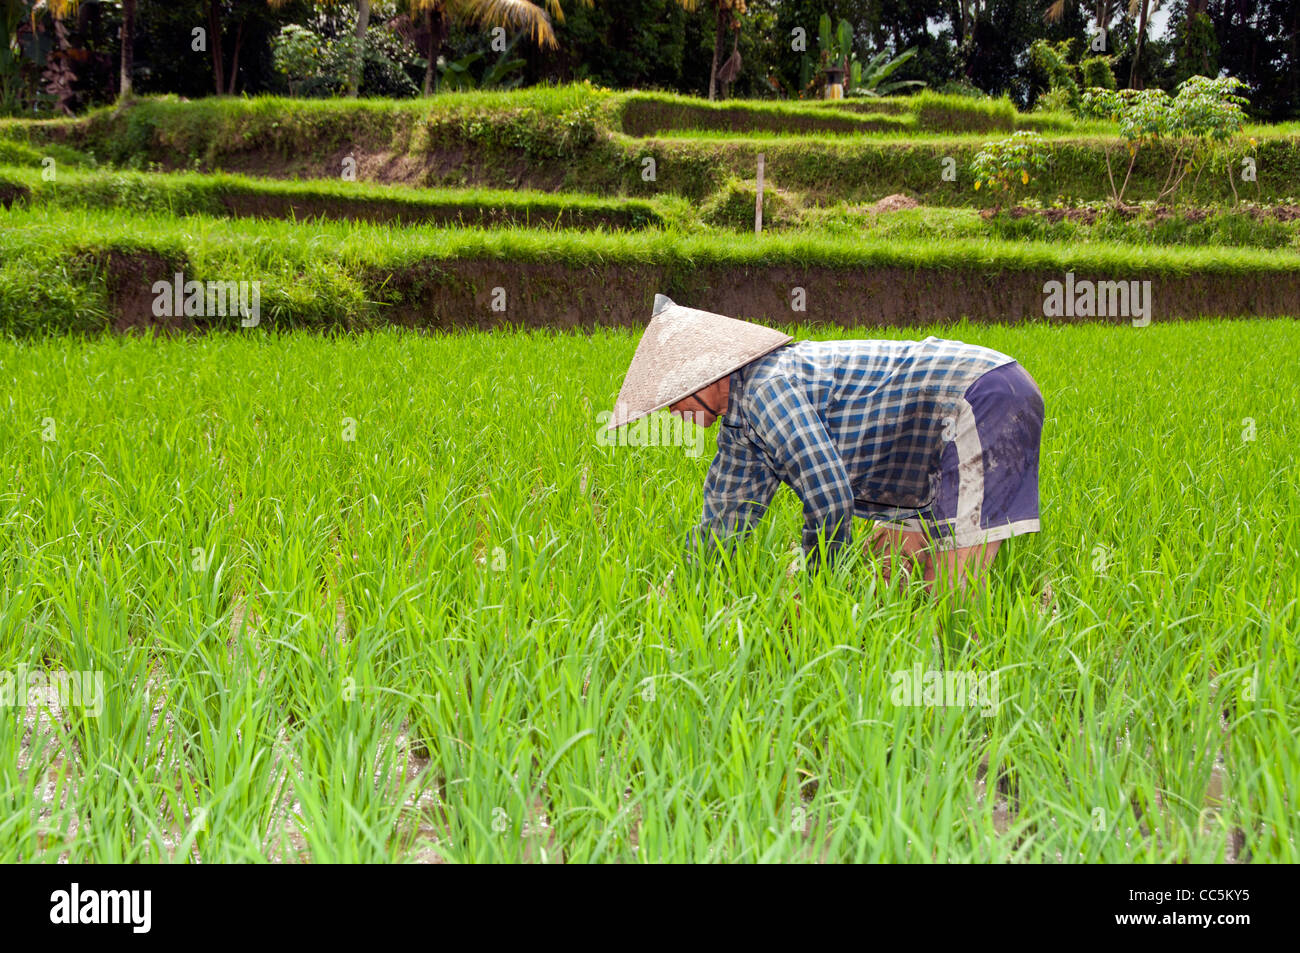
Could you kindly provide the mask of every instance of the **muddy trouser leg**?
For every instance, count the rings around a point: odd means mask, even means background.
[[[953,436],[941,453],[939,486],[931,504],[913,519],[881,524],[884,528],[927,533],[937,554],[976,549],[1016,535],[1040,531],[1038,476],[1041,433],[1044,416],[1044,401],[1035,381],[1016,361],[987,372],[969,386],[957,406]]]

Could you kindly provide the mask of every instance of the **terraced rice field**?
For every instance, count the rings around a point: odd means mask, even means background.
[[[1108,126],[938,96],[849,107],[729,106],[580,88],[442,97],[421,104],[149,101],[80,121],[0,123],[0,861],[1296,861],[1300,556],[1297,210],[1294,127],[1258,128],[1259,184],[1235,206],[1225,181],[1200,180],[1182,208],[1102,209]],[[687,434],[686,446],[609,446],[597,436],[658,291],[682,303],[788,328],[797,338],[945,336],[1004,350],[1029,369],[1045,394],[1041,532],[1004,545],[985,596],[963,601],[882,585],[878,563],[858,553],[815,578],[798,570],[799,503],[788,490],[725,566],[683,562],[715,436]],[[972,190],[965,164],[982,143],[1015,127],[1042,130],[1057,164],[1015,213],[994,214]],[[1045,281],[1079,278],[1152,282],[1152,320],[1048,317]],[[176,274],[184,281],[259,283],[259,315],[158,312]],[[767,235],[752,235],[754,156],[768,155]],[[1135,197],[1151,198],[1163,173],[1157,149],[1134,173]],[[957,183],[938,177],[947,155],[962,169]]]

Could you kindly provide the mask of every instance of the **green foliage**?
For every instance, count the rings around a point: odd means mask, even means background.
[[[847,20],[841,18],[833,31],[830,15],[823,13],[819,19],[818,37],[819,49],[818,69],[823,75],[828,68],[840,71],[847,96],[882,97],[896,94],[903,90],[926,87],[926,82],[918,80],[884,82],[887,78],[916,55],[916,48],[909,48],[892,59],[887,51],[881,51],[864,64],[858,60],[853,50],[853,28]],[[807,92],[817,81],[806,55],[803,73],[803,92]]]
[[[1107,162],[1117,150],[1116,123],[1101,119],[1071,120],[1057,113],[1018,114],[1008,100],[975,99],[925,90],[915,96],[865,100],[707,103],[697,98],[658,93],[620,94],[584,83],[504,92],[477,90],[402,101],[247,97],[180,102],[176,97],[143,97],[128,108],[96,110],[84,119],[41,123],[0,121],[0,143],[17,143],[14,162],[37,165],[41,156],[66,148],[70,161],[103,161],[140,168],[223,170],[255,167],[277,178],[338,177],[340,149],[393,156],[409,184],[581,190],[605,195],[680,196],[701,202],[730,176],[752,177],[756,151],[765,151],[775,183],[818,202],[869,201],[900,191],[930,204],[977,205],[988,193],[972,191],[968,165],[985,142],[1025,128],[1042,134],[1052,159],[1052,172],[1025,190],[1043,203],[1091,201],[1109,195]],[[1243,127],[1241,134],[1214,146],[1213,162],[1218,171],[1231,156],[1239,167],[1247,134],[1260,176],[1248,189],[1254,202],[1280,202],[1295,196],[1300,167],[1300,128]],[[1164,138],[1144,146],[1133,166],[1124,199],[1154,200],[1162,190],[1179,141]],[[1182,182],[1178,195],[1199,202],[1232,201],[1230,179],[1193,170]],[[953,157],[960,172],[959,185],[940,179],[936,171],[944,157]],[[659,163],[656,181],[642,179],[644,158]]]
[[[818,37],[820,64],[821,69],[833,68],[846,71],[852,52],[852,26],[843,18],[833,27],[831,17],[824,12],[819,18]]]
[[[1096,56],[1082,59],[1079,68],[1083,87],[1090,88],[1116,89],[1117,83],[1112,67],[1112,58],[1107,56]]]
[[[1048,77],[1050,91],[1055,94],[1054,103],[1058,103],[1063,100],[1071,111],[1077,110],[1080,94],[1078,82],[1076,78],[1077,68],[1069,62],[1073,40],[1066,40],[1054,45],[1042,38],[1034,42],[1030,48],[1031,62]]]
[[[396,227],[327,220],[313,222],[306,242],[302,226],[290,221],[179,218],[161,211],[131,213],[115,208],[64,208],[19,204],[4,214],[10,227],[0,232],[0,259],[15,277],[25,272],[31,287],[42,288],[75,279],[84,301],[106,294],[104,274],[88,271],[69,278],[70,261],[103,262],[116,249],[146,254],[167,262],[189,261],[205,276],[233,275],[264,281],[264,309],[277,326],[335,328],[383,323],[378,302],[395,273],[417,265],[423,274],[445,260],[497,260],[513,263],[552,263],[584,270],[599,263],[656,267],[663,282],[689,282],[703,266],[859,269],[889,267],[932,270],[1057,271],[1174,276],[1194,273],[1259,281],[1262,276],[1300,274],[1300,258],[1287,249],[1146,247],[1099,242],[1080,245],[996,240],[983,233],[939,242],[932,236],[859,236],[848,242],[841,233],[794,230],[759,236],[685,230],[567,231],[545,228],[448,227],[418,224]],[[0,331],[26,325],[32,315],[12,298],[0,310]],[[753,192],[729,188],[738,230],[753,214]],[[58,316],[59,325],[93,329],[105,309]],[[52,318],[53,311],[41,310],[42,320]]]
[[[1050,162],[1042,135],[1022,129],[1006,139],[986,144],[976,155],[971,165],[975,191],[984,187],[995,193],[995,198],[1012,197],[1023,187],[1030,185],[1035,176],[1045,171]]]
[[[742,231],[753,231],[757,198],[757,188],[755,180],[742,180],[732,176],[700,208],[700,219],[709,224]],[[793,221],[797,213],[796,205],[789,196],[768,184],[764,190],[763,213],[764,228],[779,227]]]
[[[925,81],[911,80],[884,82],[896,70],[915,56],[916,48],[912,47],[892,59],[885,50],[877,54],[864,66],[854,70],[848,94],[876,97],[893,95],[904,89],[916,89],[923,88],[927,85]],[[855,60],[854,67],[859,67]]]
[[[1179,85],[1177,95],[1173,101],[1173,136],[1188,136],[1213,142],[1222,142],[1240,133],[1245,123],[1244,107],[1249,102],[1238,91],[1247,88],[1245,83],[1233,77],[1218,77],[1213,79],[1198,75],[1191,77]]]
[[[483,51],[475,50],[455,60],[448,61],[440,57],[436,64],[439,76],[438,90],[443,91],[459,91],[475,89],[516,89],[522,81],[521,71],[525,65],[525,60],[511,57],[522,34],[517,34],[492,64],[485,69],[481,79],[475,77],[472,66],[484,57]]]
[[[1160,89],[1134,90],[1089,89],[1081,97],[1084,114],[1117,122],[1121,137],[1126,141],[1130,157],[1130,175],[1139,151],[1145,146],[1161,140],[1174,140],[1177,147],[1164,188],[1157,197],[1163,198],[1174,193],[1188,173],[1213,154],[1211,147],[1237,136],[1244,127],[1245,117],[1243,107],[1248,101],[1237,92],[1246,85],[1234,77],[1211,78],[1195,76],[1183,82],[1173,98]],[[1124,183],[1116,189],[1112,172],[1111,179],[1113,200],[1118,204],[1122,202],[1129,175],[1125,176]],[[1229,181],[1236,192],[1229,167]]]
[[[564,228],[644,228],[662,225],[666,217],[659,201],[605,198],[576,194],[474,189],[422,189],[342,181],[280,182],[221,174],[60,171],[56,181],[44,181],[38,169],[0,169],[0,193],[6,183],[22,190],[23,205],[51,205],[67,208],[112,208],[175,215],[250,216],[299,220],[320,217],[345,220],[480,225],[525,225]]]
[[[337,96],[347,90],[349,74],[358,55],[362,62],[362,93],[375,96],[410,97],[418,95],[420,89],[407,71],[421,62],[414,48],[390,30],[382,26],[369,29],[360,45],[354,33],[355,14],[341,15],[328,33],[324,25],[316,29],[293,24],[285,25],[271,43],[275,69],[285,77],[294,96]]]
[[[1217,76],[1220,70],[1219,60],[1221,48],[1211,18],[1206,13],[1189,11],[1188,15],[1177,27],[1174,39],[1175,51],[1175,81],[1179,82],[1194,75]]]
[[[288,24],[282,28],[273,43],[273,59],[276,70],[285,77],[293,95],[302,95],[305,90],[318,86],[325,91],[334,91],[341,88],[341,77],[324,75],[330,60],[329,41],[312,30],[296,24]]]
[[[1042,113],[1063,113],[1068,114],[1073,112],[1077,104],[1077,96],[1073,96],[1070,90],[1058,87],[1049,90],[1041,94],[1036,102],[1035,109]]]
[[[1076,42],[1072,39],[1053,44],[1044,39],[1039,39],[1030,47],[1030,57],[1034,67],[1047,77],[1049,88],[1039,99],[1037,108],[1044,110],[1066,110],[1077,115],[1083,115],[1082,88],[1116,89],[1116,81],[1112,67],[1113,58],[1109,56],[1088,56],[1077,63],[1071,62]]]
[[[1171,213],[1166,209],[1141,209],[1135,214],[1112,208],[1099,209],[1088,221],[1081,217],[1050,217],[1044,214],[1013,215],[1004,210],[982,222],[993,237],[1009,241],[1038,241],[1077,245],[1092,242],[1111,242],[1137,246],[1148,245],[1198,247],[1221,246],[1229,247],[1300,250],[1300,223],[1227,209],[1214,210],[1208,213]]]

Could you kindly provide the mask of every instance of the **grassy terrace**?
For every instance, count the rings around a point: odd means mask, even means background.
[[[576,295],[597,303],[578,323],[623,322],[607,303],[611,297],[639,321],[656,291],[698,293],[747,273],[769,274],[776,296],[747,313],[768,320],[782,321],[781,296],[802,282],[834,295],[836,283],[890,269],[911,275],[918,294],[947,287],[963,277],[977,285],[992,276],[1012,277],[1041,303],[1041,282],[1069,271],[1115,279],[1210,282],[1204,300],[1168,302],[1211,314],[1215,287],[1232,294],[1253,282],[1262,294],[1288,288],[1300,277],[1300,255],[1288,249],[1134,246],[1104,242],[1081,245],[974,238],[943,240],[892,236],[848,242],[834,233],[795,231],[761,236],[655,230],[621,233],[524,228],[385,227],[344,222],[240,221],[202,216],[178,218],[162,212],[124,215],[114,210],[39,207],[9,210],[0,240],[0,310],[6,330],[28,333],[48,328],[94,330],[105,326],[124,293],[142,295],[151,284],[182,269],[193,280],[261,280],[267,323],[277,326],[367,326],[385,320],[386,309],[396,308],[435,326],[474,319],[481,300],[497,285],[522,295],[514,320],[531,322],[543,316],[552,298]],[[806,317],[859,323],[869,321],[877,304],[849,287],[834,301]],[[629,302],[612,293],[611,272],[640,289]]]
[[[58,146],[69,161],[107,162],[146,168],[240,171],[275,178],[340,178],[345,158],[355,160],[358,179],[413,185],[515,188],[653,197],[670,194],[701,202],[733,177],[752,178],[757,151],[766,152],[769,182],[775,187],[801,191],[818,204],[871,200],[902,191],[933,205],[982,205],[989,199],[976,193],[967,166],[983,143],[1017,128],[1040,128],[1050,140],[1051,173],[1028,194],[1042,202],[1099,200],[1107,195],[1106,150],[1122,169],[1128,157],[1105,124],[1075,122],[1067,117],[1014,113],[1009,104],[930,95],[891,101],[875,119],[858,111],[859,104],[791,103],[711,104],[660,94],[617,94],[576,85],[511,93],[453,94],[422,101],[308,101],[267,98],[199,101],[146,100],[123,112],[101,110],[83,119],[36,123],[0,122],[0,161],[34,165]],[[1294,125],[1247,129],[1259,175],[1244,197],[1266,202],[1300,201],[1300,136]],[[1142,150],[1128,190],[1132,200],[1153,199],[1165,181],[1175,145],[1161,144]],[[1234,199],[1225,175],[1211,172],[1186,184],[1185,197],[1201,203]],[[942,163],[950,157],[956,164],[956,181],[942,179]],[[1215,162],[1239,161],[1244,144]],[[645,178],[647,158],[655,161],[654,179]]]
[[[641,228],[665,224],[661,208],[682,217],[689,207],[683,200],[660,202],[643,199],[621,199],[577,194],[479,189],[425,189],[331,180],[275,181],[229,174],[139,173],[74,168],[62,171],[54,182],[44,179],[39,168],[0,165],[0,200],[27,205],[49,205],[72,208],[115,208],[180,216],[199,214],[217,216],[304,219],[319,217],[385,222],[394,224],[430,222],[439,224],[544,226],[576,229]]]
[[[0,203],[22,207],[99,208],[181,216],[349,220],[382,224],[511,225],[583,230],[620,230],[675,227],[684,232],[753,231],[754,186],[736,180],[707,202],[695,205],[675,195],[638,199],[559,193],[478,189],[436,189],[329,180],[270,180],[230,174],[148,173],[72,167],[63,169],[55,181],[47,180],[38,167],[0,165]],[[857,239],[990,239],[1093,243],[1300,248],[1300,207],[1215,209],[1199,214],[1164,208],[1122,213],[1103,208],[1041,213],[1020,209],[992,216],[972,208],[919,207],[880,214],[870,205],[846,202],[819,207],[786,190],[767,190],[763,223],[769,231],[815,230]]]

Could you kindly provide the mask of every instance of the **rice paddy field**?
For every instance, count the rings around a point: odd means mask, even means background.
[[[856,120],[822,106],[754,108],[757,126],[793,150],[898,151],[834,200],[806,166],[806,194],[760,238],[734,215],[702,216],[689,170],[666,173],[664,191],[509,183],[510,161],[561,162],[580,147],[554,129],[633,154],[653,141],[724,184],[745,117],[676,97],[560,93],[524,94],[496,132],[469,121],[503,103],[476,93],[419,125],[415,109],[351,103],[357,141],[428,136],[422,173],[331,182],[237,145],[281,115],[290,145],[316,134],[331,157],[345,107],[149,102],[134,113],[70,124],[2,123],[0,131],[0,652],[0,862],[1295,862],[1300,770],[1300,470],[1300,334],[1292,312],[1258,303],[1300,275],[1300,251],[1284,178],[1265,179],[1264,213],[1206,198],[1192,217],[1159,210],[1056,221],[986,217],[966,199],[926,201],[891,215],[869,208],[912,160],[907,131],[978,143],[1021,122],[1009,105],[884,101]],[[773,312],[734,313],[809,338],[955,338],[1012,354],[1037,380],[1047,403],[1041,471],[1042,531],[1004,544],[985,591],[964,598],[882,583],[880,562],[855,548],[829,572],[799,571],[800,502],[785,488],[755,533],[715,564],[684,560],[716,434],[670,446],[612,446],[599,437],[656,291],[699,308],[762,270],[913,277],[934,319],[883,324],[875,301],[831,296],[824,323]],[[1151,323],[1030,320],[990,302],[974,322],[944,294],[951,282],[1022,276],[1025,287],[1070,270],[1182,283],[1184,321],[1157,310]],[[154,281],[181,270],[201,280],[261,279],[264,320],[253,328],[225,316],[156,335],[140,315]],[[588,305],[623,293],[602,278],[612,263],[627,271],[638,321],[611,327]],[[1081,153],[1106,140],[1106,128],[1037,115],[1032,124]],[[469,308],[500,281],[534,310],[489,323]],[[448,172],[435,145],[453,133],[483,147]],[[535,327],[573,287],[584,294],[575,319]],[[1296,149],[1295,129],[1254,130],[1277,157]],[[51,688],[60,673],[86,676],[76,702]],[[1215,310],[1216,295],[1256,283],[1231,314]],[[41,178],[47,152],[68,172]]]

